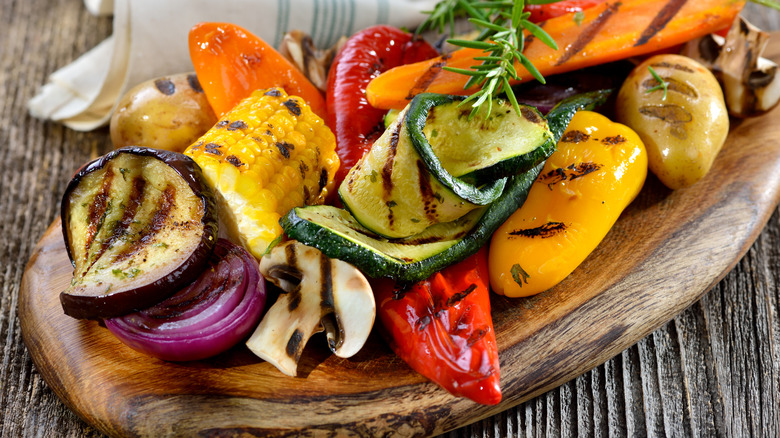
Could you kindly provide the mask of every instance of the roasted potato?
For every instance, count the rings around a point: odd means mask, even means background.
[[[729,119],[722,91],[713,74],[706,68],[692,59],[678,55],[657,55],[638,65],[631,73],[620,89],[617,99],[617,119],[637,132],[645,144],[648,154],[650,170],[669,188],[676,189],[689,186],[700,180],[710,169],[715,158],[725,141],[729,130]],[[667,84],[666,91],[652,74],[650,68]]]
[[[195,74],[191,73],[158,78],[140,84],[129,91],[121,100],[110,121],[110,133],[114,148],[129,146],[142,146],[178,152],[182,152],[216,123],[217,119],[207,100]]]

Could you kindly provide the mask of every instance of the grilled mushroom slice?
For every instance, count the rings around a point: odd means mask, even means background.
[[[343,35],[332,47],[325,49],[317,49],[315,46],[311,36],[299,30],[292,30],[284,35],[280,47],[280,52],[289,60],[319,89],[324,92],[327,87],[327,74],[334,57],[338,51],[345,42],[347,38]]]
[[[769,34],[752,25],[742,17],[738,17],[725,38],[713,34],[688,42],[681,53],[697,60],[711,69],[722,86],[729,113],[736,117],[749,117],[762,114],[772,109],[780,100],[780,76],[777,63],[761,56],[769,40]]]
[[[355,267],[345,262],[327,257],[318,250],[296,241],[288,241],[276,247],[261,259],[260,270],[264,277],[284,291],[270,309],[246,344],[253,353],[277,367],[283,374],[297,376],[297,366],[302,352],[309,338],[315,333],[325,330],[329,348],[339,357],[348,358],[357,353],[363,346],[372,328],[376,312],[373,293],[365,276]]]

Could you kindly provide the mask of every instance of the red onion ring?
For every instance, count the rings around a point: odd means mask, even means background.
[[[169,361],[188,361],[204,359],[226,351],[246,337],[257,325],[265,305],[266,295],[264,280],[260,274],[256,260],[245,250],[224,239],[219,239],[206,269],[196,281],[162,302],[148,309],[119,317],[105,320],[106,327],[125,344],[138,351]]]

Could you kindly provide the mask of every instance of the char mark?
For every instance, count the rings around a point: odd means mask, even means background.
[[[166,78],[162,78],[154,81],[154,84],[157,90],[164,95],[168,96],[172,95],[176,92],[176,88],[174,83],[170,79]]]
[[[420,93],[425,92],[438,76],[442,70],[447,64],[447,62],[450,57],[449,55],[442,55],[439,61],[433,63],[423,75],[421,75],[410,90],[408,94],[405,98],[407,101],[412,99],[416,95]]]
[[[637,41],[634,45],[634,47],[640,46],[645,44],[664,28],[667,24],[687,2],[687,0],[669,0],[654,18],[648,26],[642,33]]]
[[[519,229],[511,231],[508,234],[513,237],[521,237],[536,238],[534,237],[547,238],[552,237],[566,230],[567,226],[561,222],[550,222],[538,227],[526,229]]]
[[[320,300],[321,298],[320,306],[324,314],[332,312],[335,310],[334,304],[333,289],[332,266],[332,260],[324,254],[320,254],[320,267],[321,281]]]
[[[302,343],[304,336],[300,329],[295,329],[295,330],[288,341],[285,349],[286,353],[289,357],[293,358],[296,363],[299,361],[304,345]]]
[[[85,256],[89,257],[89,250],[97,234],[102,227],[109,209],[110,201],[109,202],[111,188],[115,174],[111,166],[108,166],[102,180],[100,189],[93,199],[89,207],[87,214],[87,225],[85,244]]]
[[[108,250],[121,238],[128,234],[129,229],[143,200],[144,190],[147,181],[141,177],[135,177],[131,182],[130,194],[128,198],[127,203],[124,207],[123,213],[121,219],[113,224],[110,236],[102,242],[101,246],[92,259],[90,267]]]
[[[606,9],[597,17],[581,32],[579,36],[571,45],[566,48],[564,53],[555,65],[559,66],[567,62],[578,53],[584,49],[600,31],[612,15],[618,11],[622,3],[618,2],[613,3],[608,3]]]
[[[454,294],[447,299],[446,305],[448,308],[453,306],[457,304],[468,296],[472,292],[478,288],[476,284],[472,283],[464,290],[460,292]]]
[[[400,132],[404,123],[403,122],[397,124],[394,130],[392,131],[389,143],[389,151],[388,156],[382,170],[382,182],[384,191],[385,199],[389,199],[393,188],[392,175],[393,167],[400,136]]]
[[[175,206],[175,195],[176,191],[174,186],[168,185],[162,192],[153,216],[150,221],[139,234],[138,238],[122,252],[117,254],[114,264],[120,262],[136,254],[149,244],[154,238],[166,225],[170,220],[170,214]]]
[[[437,217],[436,213],[437,207],[436,198],[432,188],[431,183],[428,177],[429,174],[422,160],[417,160],[418,182],[424,213],[426,217],[429,221],[434,223],[437,222]]]

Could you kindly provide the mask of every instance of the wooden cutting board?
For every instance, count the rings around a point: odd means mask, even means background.
[[[780,106],[764,116],[732,123],[731,133],[710,174],[693,187],[672,192],[650,176],[637,200],[630,206],[594,253],[567,279],[552,290],[531,298],[514,300],[492,295],[493,314],[501,363],[502,403],[491,408],[453,397],[411,370],[374,334],[359,355],[347,360],[330,355],[321,336],[312,338],[303,355],[299,378],[287,377],[240,346],[212,360],[188,363],[167,363],[128,349],[96,322],[74,320],[62,314],[58,294],[68,285],[72,272],[61,235],[59,220],[52,224],[34,250],[20,287],[19,316],[23,337],[38,371],[64,403],[91,425],[112,436],[235,436],[355,434],[362,435],[432,435],[451,430],[505,410],[559,385],[591,369],[630,346],[700,298],[734,266],[755,240],[780,199]],[[780,60],[780,42],[776,33],[767,55]]]

